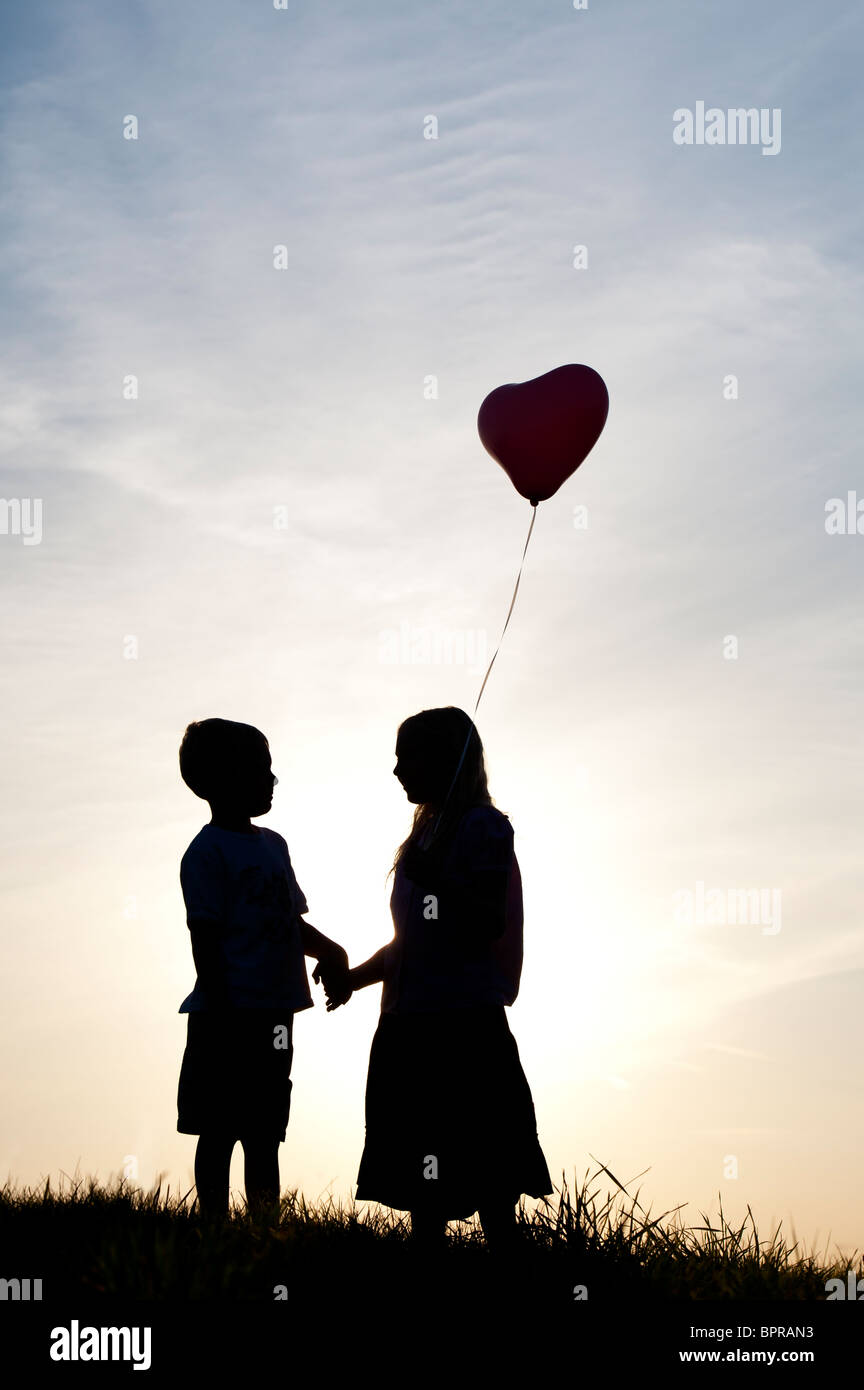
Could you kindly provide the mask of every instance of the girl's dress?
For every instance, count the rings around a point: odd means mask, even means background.
[[[498,1199],[515,1204],[523,1194],[538,1198],[553,1192],[547,1164],[539,1144],[533,1099],[504,1010],[518,994],[522,963],[522,892],[509,819],[491,806],[478,806],[464,814],[445,859],[440,880],[442,915],[436,919],[434,891],[412,882],[398,866],[391,899],[396,967],[382,987],[382,1013],[371,1047],[366,1092],[366,1140],[357,1178],[357,1197],[401,1209],[434,1213],[446,1220],[469,1218],[478,1208]],[[446,928],[446,891],[504,867],[509,875],[505,931],[497,940],[472,942]]]

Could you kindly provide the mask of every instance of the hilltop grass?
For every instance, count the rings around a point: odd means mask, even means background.
[[[220,1300],[272,1303],[280,1286],[289,1298],[354,1300],[363,1293],[385,1299],[430,1278],[429,1260],[411,1246],[408,1217],[373,1207],[345,1205],[330,1198],[311,1205],[297,1190],[283,1194],[278,1223],[268,1224],[235,1207],[224,1222],[207,1222],[197,1214],[192,1193],[173,1194],[160,1182],[148,1193],[120,1179],[109,1185],[75,1177],[34,1189],[5,1186],[0,1191],[0,1276],[42,1278],[44,1299],[195,1301]],[[719,1220],[687,1228],[678,1217],[679,1208],[653,1218],[603,1164],[599,1166],[617,1188],[603,1198],[589,1188],[588,1174],[572,1196],[565,1178],[554,1198],[519,1211],[519,1249],[506,1259],[487,1251],[477,1222],[450,1223],[449,1244],[438,1269],[450,1291],[470,1297],[503,1273],[511,1290],[519,1288],[546,1311],[574,1303],[574,1286],[585,1285],[592,1303],[626,1299],[646,1302],[702,1300],[825,1301],[828,1278],[864,1272],[862,1261],[840,1256],[830,1264],[787,1244],[778,1227],[769,1243],[759,1237],[751,1210],[739,1228],[729,1224],[720,1206]]]

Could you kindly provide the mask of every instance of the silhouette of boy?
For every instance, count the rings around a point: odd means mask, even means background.
[[[275,783],[267,738],[253,726],[211,718],[188,725],[180,749],[180,772],[189,789],[210,804],[211,819],[192,840],[181,861],[180,873],[197,979],[178,1012],[188,1014],[187,1038],[178,1087],[178,1132],[200,1135],[194,1164],[200,1212],[214,1216],[228,1214],[230,1156],[238,1139],[244,1150],[247,1207],[254,1212],[277,1214],[280,1189],[278,1147],[285,1140],[290,1107],[294,1013],[313,1006],[304,959],[305,954],[320,962],[313,977],[342,996],[348,964],[346,951],[301,919],[309,908],[294,875],[286,841],[272,829],[253,826],[250,820],[270,811]]]

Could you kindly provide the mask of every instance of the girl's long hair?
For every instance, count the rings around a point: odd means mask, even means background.
[[[422,711],[404,721],[399,727],[398,736],[406,734],[421,744],[431,765],[440,770],[450,791],[443,805],[417,804],[410,833],[397,850],[391,872],[395,870],[409,845],[421,843],[423,848],[443,850],[465,812],[473,806],[493,804],[488,788],[483,748],[478,731],[471,718],[461,709],[451,706]],[[452,787],[450,786],[461,757],[462,763]]]

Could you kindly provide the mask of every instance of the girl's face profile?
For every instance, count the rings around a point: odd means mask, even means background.
[[[430,764],[430,760],[417,739],[399,736],[396,745],[396,764],[393,770],[395,775],[402,786],[409,801],[415,804],[424,804],[435,803],[441,794],[439,784],[439,780]]]

